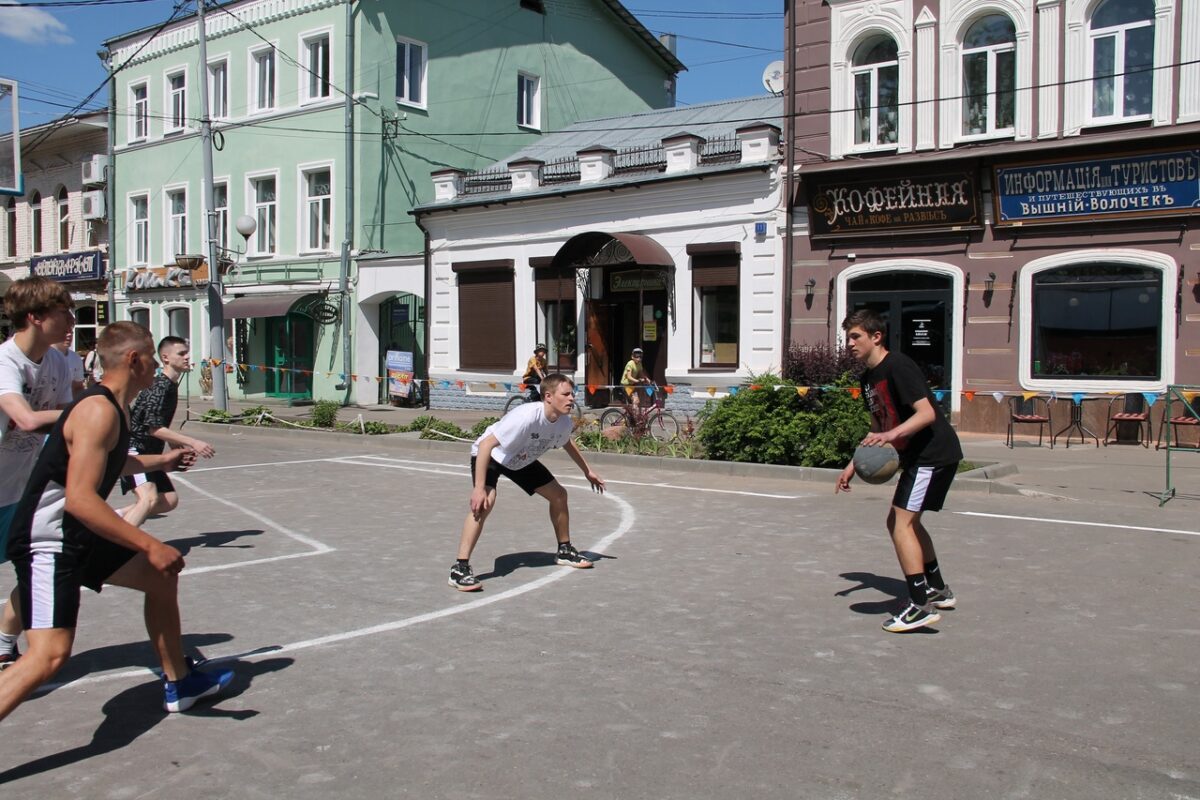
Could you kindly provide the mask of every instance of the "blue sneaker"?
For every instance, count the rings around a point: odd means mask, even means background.
[[[233,670],[222,670],[209,673],[197,670],[190,670],[184,678],[174,682],[164,679],[164,709],[168,712],[180,712],[188,710],[199,699],[217,694],[231,683],[234,675]]]

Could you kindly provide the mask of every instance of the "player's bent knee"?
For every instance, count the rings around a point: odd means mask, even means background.
[[[161,514],[175,510],[178,506],[178,495],[174,492],[170,492],[159,496],[158,506]]]

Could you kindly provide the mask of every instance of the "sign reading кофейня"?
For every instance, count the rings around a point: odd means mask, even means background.
[[[840,177],[807,181],[810,230],[810,236],[845,236],[883,232],[893,233],[935,231],[953,231],[977,228],[981,225],[975,171],[949,173],[908,173],[901,175],[873,175],[867,179],[850,180]]]
[[[1128,155],[1101,159],[1077,160],[996,168],[993,184],[997,226],[1072,221],[1081,218],[1113,218],[1200,213],[1200,150],[1188,149]]]

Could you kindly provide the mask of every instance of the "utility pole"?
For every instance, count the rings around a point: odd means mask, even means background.
[[[207,293],[209,313],[209,356],[211,367],[213,402],[216,409],[226,411],[228,406],[226,385],[224,320],[221,275],[217,256],[218,247],[214,233],[215,213],[211,120],[209,114],[209,104],[205,12],[205,0],[197,0],[200,90],[202,154],[203,159],[202,200],[204,250],[209,276]]]

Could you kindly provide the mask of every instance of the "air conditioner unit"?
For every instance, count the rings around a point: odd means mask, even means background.
[[[105,183],[108,160],[107,155],[92,155],[89,160],[82,163],[82,181],[84,185],[95,185]]]
[[[84,220],[102,220],[106,218],[105,199],[104,192],[99,190],[84,192],[82,196],[83,202],[83,210],[82,215]]]

